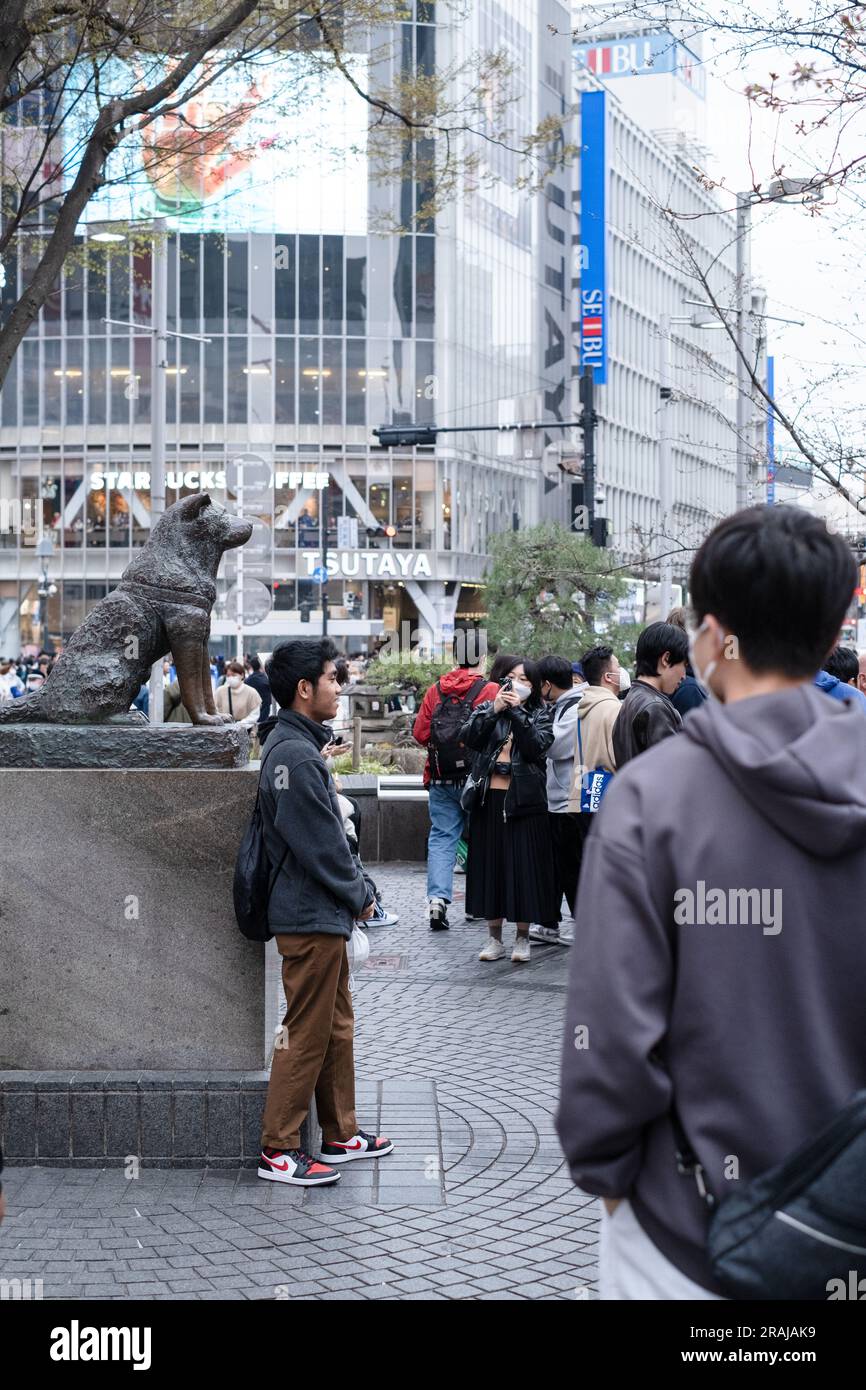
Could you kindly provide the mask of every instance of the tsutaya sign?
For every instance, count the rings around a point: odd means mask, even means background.
[[[128,490],[149,491],[151,480],[149,470],[136,471],[95,471],[90,474],[89,485],[91,490],[100,491],[107,487],[113,490]],[[186,488],[191,490],[226,489],[226,470],[205,470],[167,471],[165,481],[169,489]],[[278,471],[274,473],[275,488],[287,487],[291,489],[321,490],[329,485],[329,473],[316,471]]]
[[[403,551],[360,551],[334,552],[328,551],[326,565],[330,577],[408,578],[432,577],[429,555],[425,552]],[[307,574],[311,576],[320,562],[316,553],[303,555],[307,568]]]

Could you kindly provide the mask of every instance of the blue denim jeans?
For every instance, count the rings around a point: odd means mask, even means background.
[[[429,810],[431,825],[428,842],[428,897],[438,897],[449,903],[452,899],[454,867],[458,843],[464,830],[464,813],[460,805],[461,785],[436,784],[431,783],[429,787]]]

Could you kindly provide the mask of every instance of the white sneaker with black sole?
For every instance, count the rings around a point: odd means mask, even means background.
[[[379,1158],[393,1152],[394,1145],[388,1138],[359,1131],[352,1139],[344,1143],[323,1143],[321,1147],[320,1162],[327,1164],[340,1164],[364,1158]]]

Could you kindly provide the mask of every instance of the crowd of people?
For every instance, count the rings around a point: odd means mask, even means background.
[[[724,519],[703,542],[690,571],[690,611],[677,609],[640,632],[630,674],[611,645],[598,641],[574,659],[498,652],[491,666],[470,652],[426,691],[412,731],[425,750],[430,819],[427,918],[431,932],[448,930],[458,846],[466,841],[466,918],[487,924],[480,962],[505,959],[504,926],[515,925],[511,962],[530,962],[530,940],[571,943],[557,1129],[574,1182],[601,1199],[600,1288],[603,1299],[713,1299],[731,1296],[708,1236],[731,1193],[750,1210],[785,1183],[770,1236],[755,1218],[745,1235],[751,1254],[736,1278],[759,1280],[759,1297],[786,1297],[792,1272],[814,1271],[818,1248],[838,1253],[842,1272],[863,1254],[850,1237],[863,1219],[862,1160],[799,1219],[784,1208],[795,1176],[805,1194],[844,1144],[862,1140],[863,1122],[849,1107],[866,1088],[863,1012],[866,954],[859,914],[866,890],[866,658],[837,644],[857,580],[850,548],[805,509],[753,508]],[[355,1109],[351,964],[347,943],[384,910],[358,851],[357,810],[328,771],[340,693],[350,674],[331,641],[323,639],[281,643],[266,666],[226,662],[220,706],[239,720],[256,720],[263,745],[258,804],[267,880],[261,913],[280,950],[287,1008],[269,1079],[258,1174],[268,1180],[312,1187],[339,1181],[341,1164],[391,1154],[392,1140],[360,1127]],[[302,1149],[301,1131],[314,1093],[324,1138],[318,1157]],[[561,935],[563,903],[574,924],[570,936]]]

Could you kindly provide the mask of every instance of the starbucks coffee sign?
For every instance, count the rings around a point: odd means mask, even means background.
[[[429,555],[424,552],[396,551],[328,551],[326,561],[329,577],[364,578],[432,578]],[[307,575],[311,576],[320,563],[319,552],[313,552],[302,557],[306,563]]]

